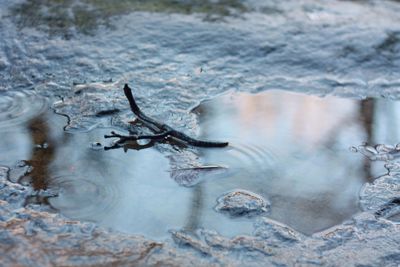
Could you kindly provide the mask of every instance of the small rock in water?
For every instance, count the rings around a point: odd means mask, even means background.
[[[354,146],[352,146],[348,149],[352,152],[357,153],[358,151],[358,149]]]
[[[12,168],[10,169],[8,178],[11,182],[16,183],[17,183],[21,182],[22,178],[28,175],[32,170],[32,166],[30,166],[27,162],[23,161],[20,161],[16,163],[16,165]]]
[[[94,150],[98,150],[103,149],[103,147],[101,143],[99,142],[93,142],[90,144],[90,148]]]
[[[400,156],[399,149],[400,145],[392,146],[393,145],[378,144],[374,146],[371,146],[365,143],[357,147],[351,147],[350,150],[354,152],[358,152],[367,157],[369,160],[374,161],[389,161],[399,157]]]
[[[244,190],[234,190],[221,196],[217,201],[218,203],[215,208],[217,212],[225,212],[229,214],[233,217],[242,216],[246,216],[250,217],[254,215],[258,215],[267,212],[269,209],[270,203],[262,197],[252,192]]]

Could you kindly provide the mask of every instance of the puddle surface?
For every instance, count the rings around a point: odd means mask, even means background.
[[[399,106],[397,102],[378,99],[355,100],[332,97],[318,97],[279,91],[273,91],[254,95],[244,94],[230,94],[205,102],[194,110],[200,117],[200,126],[203,137],[211,139],[228,139],[232,145],[225,150],[204,150],[204,157],[207,161],[231,167],[232,175],[222,179],[209,179],[204,183],[208,191],[215,192],[228,189],[241,188],[260,194],[271,201],[271,210],[268,217],[287,224],[303,233],[310,234],[339,223],[358,211],[359,190],[364,183],[385,172],[381,166],[355,154],[349,148],[354,144],[365,142],[374,143],[392,143],[398,141],[398,134],[392,123],[399,115]]]
[[[78,133],[69,133],[62,130],[67,122],[66,118],[42,109],[34,115],[20,115],[19,127],[3,127],[0,142],[0,150],[9,152],[1,156],[0,165],[15,166],[9,178],[15,182],[31,183],[35,189],[44,192],[46,203],[70,218],[95,222],[124,232],[139,233],[156,238],[166,237],[170,229],[194,230],[202,227],[215,230],[227,236],[252,233],[254,220],[244,217],[233,218],[215,211],[216,201],[223,194],[234,189],[245,189],[260,195],[271,203],[270,211],[263,215],[287,224],[303,233],[310,234],[339,223],[358,211],[358,194],[362,184],[381,172],[365,158],[349,150],[350,146],[366,141],[393,143],[398,135],[392,124],[400,114],[400,106],[396,102],[377,99],[357,100],[328,97],[324,98],[280,91],[273,91],[253,95],[241,93],[224,95],[198,105],[193,111],[198,116],[202,138],[230,141],[230,146],[224,149],[202,149],[197,152],[200,162],[206,166],[221,166],[227,168],[199,172],[177,167],[176,158],[186,154],[166,155],[156,147],[140,150],[125,150],[121,149],[105,151],[96,143],[109,144],[102,136],[110,132],[107,128]],[[180,186],[175,180],[178,175],[185,175],[199,180],[190,187]],[[26,203],[44,202],[41,198],[31,196]]]

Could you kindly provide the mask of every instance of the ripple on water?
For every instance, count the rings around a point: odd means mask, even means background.
[[[85,177],[77,175],[68,175],[64,176],[59,176],[52,179],[48,189],[58,191],[58,195],[49,199],[50,205],[54,208],[61,211],[67,216],[75,219],[96,220],[97,217],[105,214],[109,211],[116,205],[118,193],[114,186],[111,184],[106,185],[105,183],[97,182]]]
[[[17,91],[11,92],[2,92],[0,95],[0,131],[6,131],[14,127],[22,124],[28,121],[42,113],[47,110],[48,106],[47,100],[44,98],[36,95],[35,93],[27,91]]]
[[[321,98],[314,96],[304,95],[281,91],[271,91],[253,95],[245,94],[228,94],[203,102],[192,111],[197,114],[201,129],[202,138],[207,139],[225,140],[230,142],[230,146],[223,150],[208,150],[204,152],[205,162],[229,166],[232,175],[223,179],[208,179],[206,185],[208,190],[218,195],[217,190],[240,188],[251,191],[269,199],[271,203],[271,210],[268,216],[273,219],[289,225],[297,230],[307,234],[311,234],[331,226],[349,217],[358,211],[358,193],[362,185],[362,178],[369,175],[363,168],[364,158],[355,156],[347,150],[354,140],[365,140],[365,131],[360,121],[360,108],[365,102],[355,100],[330,97]],[[384,147],[377,148],[382,152]]]
[[[228,151],[228,157],[231,157],[233,161],[237,162],[236,166],[251,167],[258,167],[258,169],[263,169],[272,166],[277,160],[277,155],[270,149],[266,146],[248,143],[247,144],[243,143],[239,143],[234,142],[231,147],[231,151]]]
[[[246,144],[239,141],[229,140],[230,144],[228,147],[220,149],[205,149],[201,151],[204,158],[202,166],[197,166],[181,167],[186,165],[188,162],[175,162],[176,156],[172,161],[176,166],[171,168],[170,173],[172,178],[180,185],[188,187],[193,186],[207,179],[215,179],[219,177],[226,177],[241,170],[245,170],[253,172],[258,172],[267,168],[271,168],[277,161],[276,156],[270,149],[265,146],[248,143]],[[184,156],[189,155],[186,152]]]

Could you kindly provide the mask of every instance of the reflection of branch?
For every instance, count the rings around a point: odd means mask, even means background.
[[[132,94],[131,90],[126,83],[123,89],[125,94],[129,102],[131,110],[137,117],[140,122],[145,126],[155,133],[154,135],[130,135],[128,136],[116,134],[115,132],[111,132],[111,135],[105,135],[104,138],[119,138],[115,145],[122,145],[126,141],[135,141],[143,139],[146,139],[154,141],[158,141],[170,139],[177,140],[192,146],[201,147],[224,147],[228,145],[228,142],[216,142],[199,140],[188,136],[185,134],[174,129],[167,124],[161,123],[144,114],[140,109],[136,103]]]
[[[116,142],[118,143],[122,143],[126,141],[134,141],[146,139],[151,140],[160,140],[165,138],[171,133],[169,132],[164,132],[159,134],[149,135],[122,135],[118,134],[113,131],[112,131],[110,135],[104,135],[104,138],[118,138],[120,139]]]
[[[143,145],[138,143],[137,140],[140,140],[135,136],[127,136],[116,134],[115,132],[111,132],[111,135],[106,135],[103,137],[108,138],[112,138],[114,137],[121,138],[111,146],[106,146],[105,145],[104,150],[118,149],[122,147],[124,148],[125,152],[129,149],[139,150],[147,148],[154,146],[154,140],[150,140],[148,143]],[[124,143],[127,141],[132,141],[134,142]]]

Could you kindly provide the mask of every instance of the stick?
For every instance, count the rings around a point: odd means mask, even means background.
[[[106,135],[105,138],[109,138],[116,137],[121,139],[117,143],[121,143],[125,141],[132,140],[147,139],[154,140],[158,140],[172,138],[192,146],[199,147],[224,147],[228,145],[228,142],[219,142],[199,140],[191,137],[181,132],[174,129],[170,126],[166,124],[159,122],[148,116],[144,114],[136,103],[131,90],[126,83],[123,89],[126,96],[130,105],[131,111],[137,116],[138,120],[155,133],[155,135],[131,136],[125,136],[119,135],[113,132],[109,135]]]

